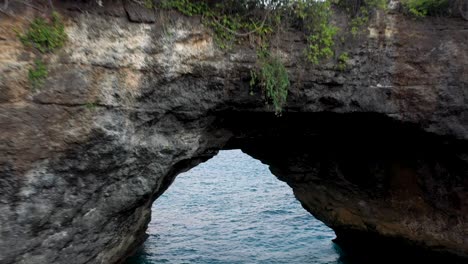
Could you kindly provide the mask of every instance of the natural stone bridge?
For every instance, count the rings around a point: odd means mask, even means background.
[[[336,48],[350,53],[349,69],[339,72],[332,60],[315,67],[305,61],[302,51],[305,45],[303,34],[292,30],[281,33],[277,49],[290,72],[292,85],[283,117],[275,117],[270,106],[265,105],[261,91],[249,89],[250,71],[255,65],[255,50],[246,44],[227,52],[215,47],[209,31],[200,24],[200,18],[183,17],[173,12],[154,12],[116,1],[99,8],[94,2],[60,1],[56,6],[66,19],[66,28],[69,38],[65,48],[46,57],[49,67],[49,76],[43,88],[35,91],[28,88],[27,69],[37,55],[19,42],[13,29],[25,27],[36,10],[17,6],[15,16],[0,16],[0,263],[118,263],[144,241],[152,202],[167,189],[178,173],[185,171],[210,158],[222,149],[238,148],[267,164],[278,178],[288,183],[305,208],[335,231],[339,241],[363,245],[404,245],[424,250],[468,257],[468,24],[460,19],[436,18],[414,21],[390,10],[388,14],[378,13],[372,18],[369,28],[356,38],[348,39]],[[335,22],[342,25],[347,23],[346,17],[336,16]]]

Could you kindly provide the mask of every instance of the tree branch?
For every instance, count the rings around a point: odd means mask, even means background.
[[[244,33],[240,33],[236,31],[230,29],[226,27],[217,21],[216,18],[213,17],[213,21],[219,26],[223,28],[223,29],[236,36],[241,37],[246,37],[251,35],[255,33],[261,29],[265,25],[266,21],[269,16],[269,13],[272,11],[269,11],[265,16],[260,26],[249,32]]]

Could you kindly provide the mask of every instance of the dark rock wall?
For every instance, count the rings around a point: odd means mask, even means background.
[[[269,165],[272,172],[292,187],[296,196],[306,209],[333,229],[338,234],[338,240],[366,248],[367,254],[373,247],[387,254],[405,250],[404,246],[413,246],[412,250],[425,250],[442,253],[453,253],[466,256],[465,244],[468,238],[465,233],[468,207],[466,190],[468,167],[466,156],[466,144],[446,138],[441,138],[421,131],[414,126],[393,121],[383,116],[363,113],[345,114],[318,113],[314,114],[287,114],[279,121],[264,116],[246,115],[243,122],[230,124],[236,134],[226,147],[238,148]],[[427,252],[418,253],[427,256]]]

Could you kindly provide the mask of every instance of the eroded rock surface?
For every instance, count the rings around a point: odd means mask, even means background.
[[[250,71],[255,65],[255,50],[245,45],[226,52],[217,48],[210,34],[197,17],[187,18],[172,12],[141,12],[134,6],[113,0],[111,5],[97,6],[95,2],[63,1],[55,4],[66,20],[66,29],[69,39],[65,47],[54,54],[40,55],[21,45],[13,28],[25,28],[37,10],[22,7],[12,16],[0,16],[0,263],[118,263],[144,241],[152,203],[171,183],[176,175],[212,157],[219,149],[238,148],[270,165],[273,173],[290,184],[304,207],[335,230],[345,240],[365,233],[370,237],[389,238],[426,249],[468,257],[468,130],[468,25],[464,20],[439,18],[417,21],[408,19],[397,13],[375,14],[369,27],[359,37],[348,40],[337,49],[350,53],[349,69],[340,72],[332,60],[314,68],[303,59],[304,35],[291,30],[281,35],[277,48],[290,72],[292,85],[283,117],[276,118],[258,90],[250,95]],[[43,56],[49,67],[49,76],[41,89],[31,90],[27,77],[29,68],[37,56]],[[336,23],[347,23],[343,17],[336,17]]]

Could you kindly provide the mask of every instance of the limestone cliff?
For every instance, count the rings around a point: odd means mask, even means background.
[[[279,35],[278,51],[287,66],[292,84],[283,117],[276,117],[259,90],[249,91],[250,71],[255,65],[255,50],[246,44],[229,51],[218,50],[209,30],[202,26],[198,17],[185,17],[169,11],[143,11],[117,0],[100,8],[94,1],[61,1],[54,4],[65,19],[68,41],[64,48],[45,57],[49,67],[49,75],[41,89],[30,89],[28,70],[37,54],[22,45],[13,29],[23,29],[38,10],[17,6],[15,16],[0,15],[0,263],[119,263],[144,240],[152,203],[171,183],[176,175],[210,158],[222,149],[239,148],[270,166],[273,173],[289,184],[306,209],[336,231],[339,239],[359,243],[386,241],[413,246],[426,250],[468,257],[468,23],[458,18],[409,19],[397,12],[377,13],[364,33],[338,47],[350,53],[349,69],[340,72],[332,60],[314,67],[303,59],[304,35],[291,29]],[[336,17],[336,23],[348,23],[344,17]]]

